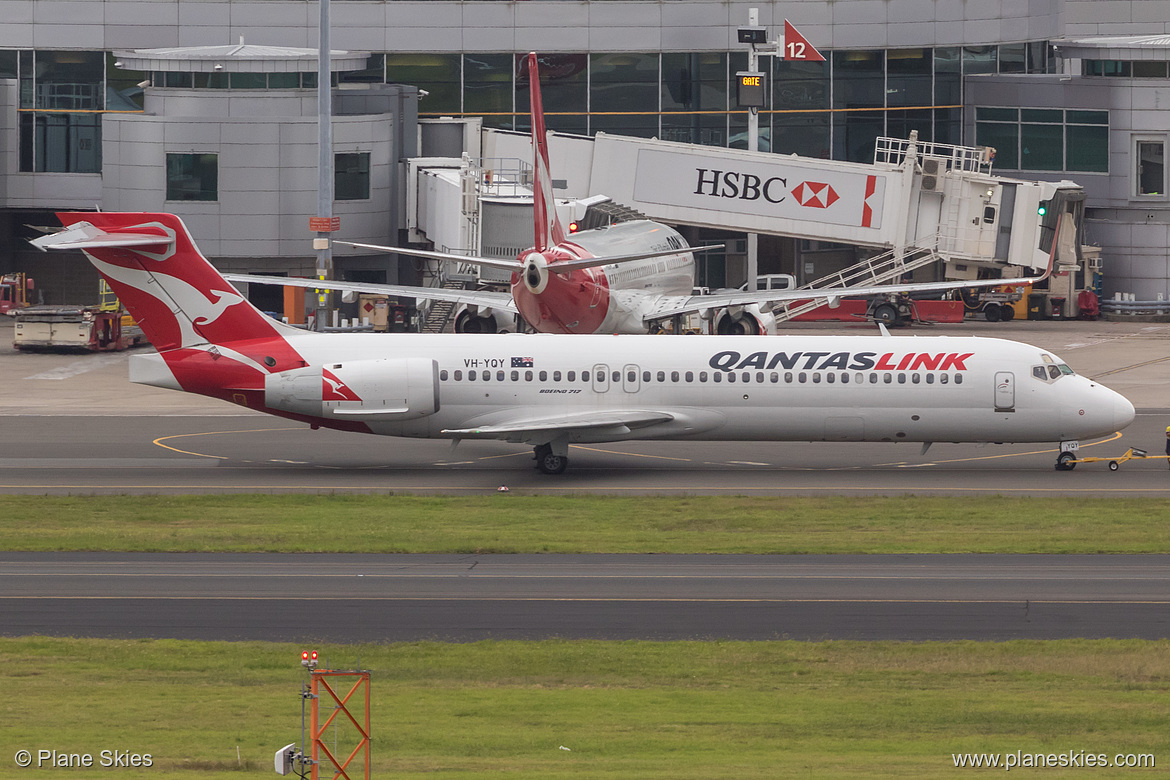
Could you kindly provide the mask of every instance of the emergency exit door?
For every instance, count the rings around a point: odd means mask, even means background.
[[[599,393],[604,393],[608,391],[609,387],[609,370],[607,365],[603,364],[597,364],[592,368],[593,388],[594,392]]]
[[[1005,412],[1010,412],[1014,411],[1014,376],[1012,372],[997,372],[995,376],[994,402],[996,411]]]

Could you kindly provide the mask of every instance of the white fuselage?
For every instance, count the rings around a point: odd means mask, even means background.
[[[695,266],[693,254],[684,253],[602,266],[594,270],[594,279],[608,289],[608,307],[602,319],[592,332],[604,334],[622,333],[633,334],[645,333],[648,328],[644,318],[660,295],[685,296],[690,294],[694,284]],[[688,247],[687,242],[672,228],[648,221],[641,220],[571,235],[567,241],[587,251],[587,256],[602,257]],[[593,301],[581,295],[574,303],[582,308],[588,307]]]
[[[1055,371],[1062,361],[1039,347],[1004,340],[967,337],[901,337],[790,335],[772,337],[515,335],[494,337],[409,334],[391,335],[301,333],[288,340],[310,366],[331,366],[342,380],[355,364],[385,360],[425,362],[434,375],[435,412],[410,420],[385,420],[374,407],[380,400],[355,385],[363,401],[334,401],[347,421],[364,423],[375,434],[430,438],[470,438],[475,434],[449,435],[448,431],[583,413],[638,412],[669,414],[670,420],[643,427],[621,425],[565,429],[570,443],[635,439],[770,440],[807,441],[1023,442],[1072,440],[1111,433],[1133,420],[1133,406],[1122,396],[1084,377]],[[174,387],[160,371],[139,371],[134,380]],[[531,433],[492,437],[533,441]]]

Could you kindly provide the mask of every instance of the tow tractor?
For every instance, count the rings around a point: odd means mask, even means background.
[[[1170,456],[1162,455],[1148,455],[1146,450],[1130,447],[1123,455],[1114,458],[1100,457],[1092,457],[1077,458],[1073,452],[1060,453],[1056,467],[1057,470],[1070,471],[1078,464],[1085,463],[1108,462],[1109,471],[1116,471],[1120,468],[1120,464],[1134,459],[1155,460],[1170,460]]]
[[[1006,284],[1001,286],[984,290],[973,288],[960,288],[959,293],[967,313],[976,315],[981,313],[988,322],[1011,321],[1016,315],[1015,304],[1023,298],[1025,287]]]

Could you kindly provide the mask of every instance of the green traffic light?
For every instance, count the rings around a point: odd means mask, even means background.
[[[1046,214],[1046,207],[1042,205],[1038,207],[1038,215],[1043,216]]]

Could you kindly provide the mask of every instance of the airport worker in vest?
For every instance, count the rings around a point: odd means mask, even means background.
[[[1166,432],[1166,453],[1168,457],[1168,464],[1170,464],[1170,427],[1167,427]]]

